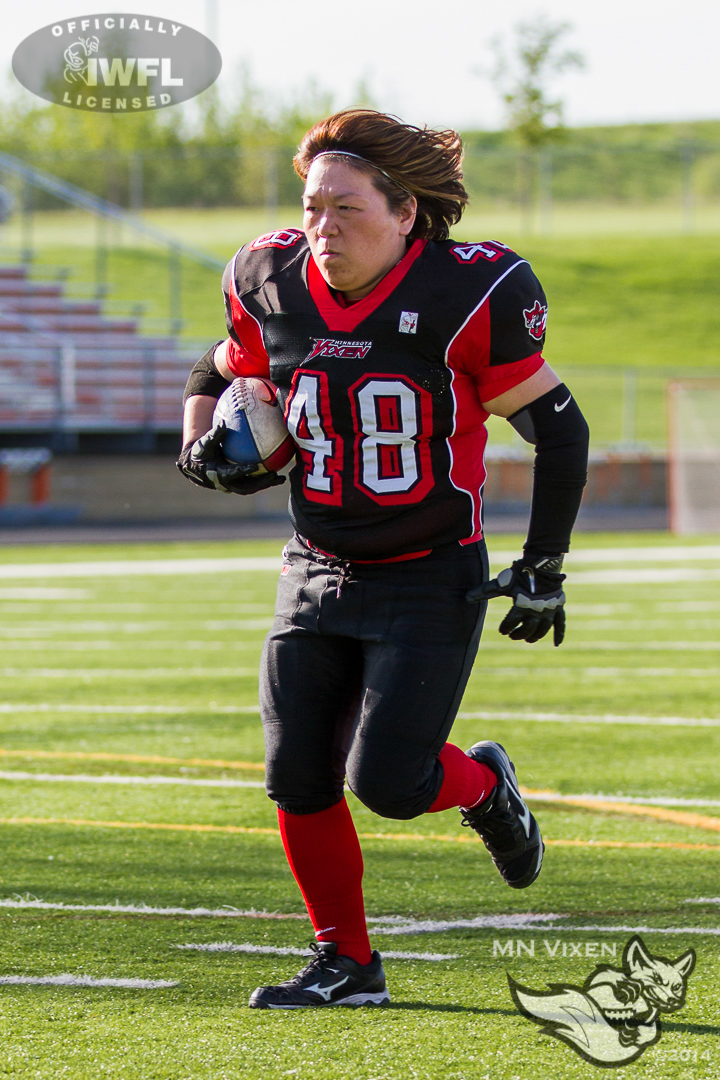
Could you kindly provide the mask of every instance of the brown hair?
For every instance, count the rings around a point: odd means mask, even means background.
[[[435,240],[448,239],[450,226],[459,222],[469,198],[462,182],[462,140],[454,130],[437,131],[405,124],[391,115],[369,109],[351,108],[337,113],[317,123],[306,133],[293,160],[295,171],[304,181],[315,157],[322,152],[345,151],[360,157],[343,158],[347,164],[372,176],[374,186],[386,196],[390,210],[396,213],[406,202],[410,194],[417,200],[417,216],[410,235]]]

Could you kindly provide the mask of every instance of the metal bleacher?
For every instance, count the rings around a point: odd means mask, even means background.
[[[104,317],[99,302],[65,298],[63,281],[30,280],[28,265],[0,265],[0,427],[6,432],[45,432],[59,434],[73,432],[176,431],[179,425],[183,388],[198,345],[172,337],[141,337],[136,320]]]
[[[225,261],[149,224],[138,215],[0,151],[0,176],[21,185],[23,216],[27,217],[35,189],[95,218],[102,236],[109,221],[167,251],[170,290],[175,299],[167,337],[142,334],[137,319],[105,316],[100,299],[68,298],[64,280],[41,280],[42,265],[34,262],[32,252],[21,253],[19,261],[0,264],[0,444],[7,446],[48,445],[53,449],[74,452],[89,435],[111,452],[156,449],[163,433],[177,433],[180,426],[183,388],[192,362],[207,349],[207,343],[181,338],[181,258],[220,273]],[[104,296],[105,286],[96,283],[96,297]]]

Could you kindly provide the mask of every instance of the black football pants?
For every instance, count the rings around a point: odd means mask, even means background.
[[[296,537],[287,546],[278,589],[275,620],[264,646],[260,680],[260,704],[265,737],[267,793],[287,813],[306,814],[322,811],[342,800],[344,779],[356,796],[373,811],[387,818],[409,819],[428,811],[444,780],[442,768],[437,759],[453,724],[478,647],[486,606],[469,603],[464,594],[489,576],[485,543],[447,545],[418,560],[378,565],[349,564],[317,554]]]

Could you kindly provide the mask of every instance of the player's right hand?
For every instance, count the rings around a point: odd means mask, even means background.
[[[242,465],[229,461],[222,452],[221,445],[226,433],[225,421],[220,421],[208,432],[195,441],[185,444],[176,463],[178,469],[193,483],[210,490],[246,495],[284,483],[285,478],[274,471],[253,476],[254,467],[250,465]]]
[[[532,644],[544,637],[552,627],[554,646],[559,646],[563,642],[565,631],[565,595],[561,585],[566,576],[559,571],[562,566],[562,556],[553,558],[530,558],[526,556],[500,572],[496,578],[484,583],[466,594],[467,601],[478,602],[501,596],[512,597],[512,607],[499,626],[499,632],[515,640],[523,640]]]

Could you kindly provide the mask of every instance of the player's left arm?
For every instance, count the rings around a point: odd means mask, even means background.
[[[244,347],[236,325],[231,298],[234,263],[233,259],[228,265],[223,276],[223,292],[229,337],[213,345],[196,364],[189,376],[184,395],[183,443],[177,464],[178,469],[194,484],[212,490],[238,494],[253,494],[263,489],[283,483],[285,478],[275,473],[265,473],[260,476],[250,475],[248,468],[229,461],[222,452],[222,443],[225,436],[225,421],[213,424],[213,416],[218,399],[237,376],[256,373],[258,366],[261,374],[266,374],[267,357],[254,357]]]
[[[523,343],[523,336],[543,344],[547,309],[543,292],[528,267],[505,296],[499,297],[492,356],[501,361],[494,368],[510,375],[514,366],[519,373],[536,356],[534,373],[492,397],[493,380],[487,381],[487,398],[481,402],[488,413],[506,418],[523,439],[535,446],[533,493],[529,530],[522,557],[492,580],[468,594],[468,599],[483,600],[502,595],[513,599],[512,607],[500,626],[500,632],[516,640],[535,642],[545,636],[552,627],[555,646],[563,641],[565,623],[562,563],[567,551],[587,478],[589,432],[587,424],[570,391],[538,353],[516,358],[516,353],[532,349],[532,342]]]

